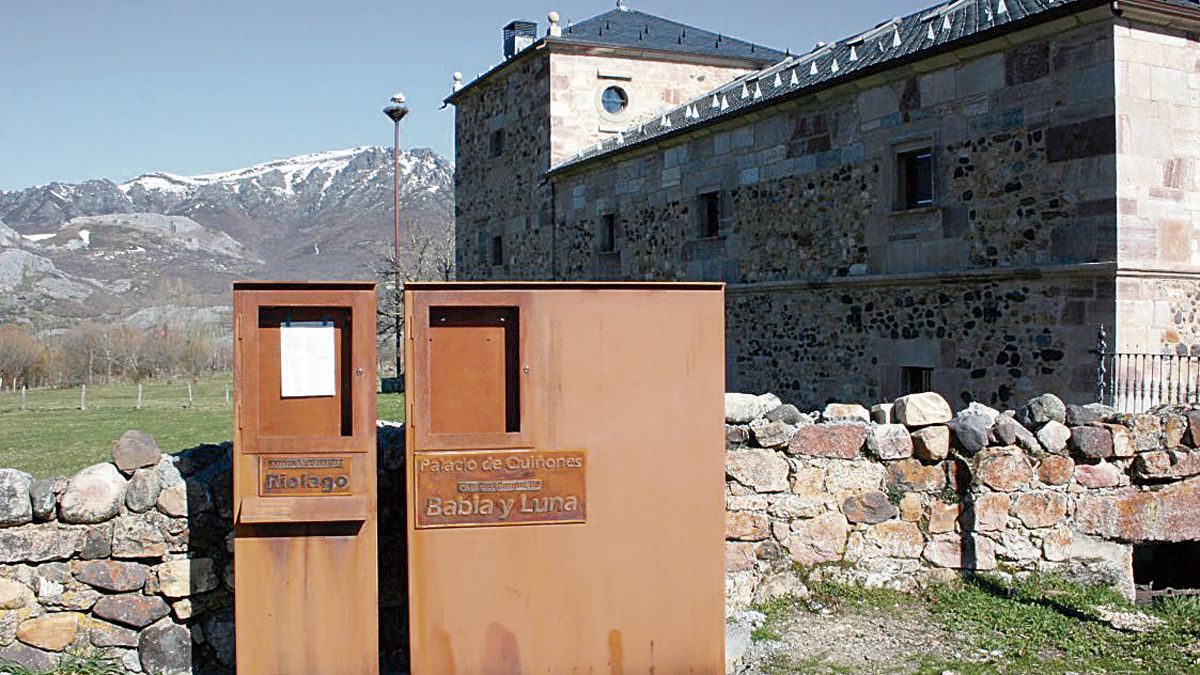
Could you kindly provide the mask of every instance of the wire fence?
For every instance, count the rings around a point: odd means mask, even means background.
[[[196,381],[166,382],[120,383],[62,388],[30,388],[11,385],[0,387],[0,414],[26,412],[106,410],[141,410],[195,408],[213,409],[232,406],[232,384],[228,377],[203,379]]]
[[[73,411],[162,410],[194,409],[200,411],[233,410],[233,386],[230,374],[191,381],[157,381],[138,383],[117,383],[101,385],[84,385],[62,388],[29,388],[7,385],[0,387],[0,415],[13,415],[23,413],[68,413]],[[381,420],[404,421],[404,397],[402,393],[377,391],[377,414]]]

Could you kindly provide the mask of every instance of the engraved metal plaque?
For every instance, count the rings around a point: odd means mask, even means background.
[[[414,452],[416,528],[586,522],[587,499],[586,478],[586,451],[548,451],[499,450],[463,452]]]
[[[260,497],[335,496],[352,494],[351,456],[288,456],[276,455],[259,457],[258,493]]]

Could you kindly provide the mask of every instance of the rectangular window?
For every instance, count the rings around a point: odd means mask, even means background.
[[[478,265],[483,266],[487,264],[489,260],[489,248],[490,242],[488,236],[488,220],[477,220],[475,224],[477,228],[476,245],[476,261]]]
[[[932,368],[925,367],[903,366],[901,369],[901,374],[900,390],[901,395],[905,395],[932,391]]]
[[[500,266],[504,264],[503,240],[501,236],[497,235],[492,237],[491,244],[491,264],[494,266]]]
[[[505,139],[505,134],[504,129],[498,129],[491,132],[490,139],[490,151],[492,157],[499,157],[504,153]]]
[[[910,209],[932,206],[934,202],[934,158],[932,149],[926,148],[897,154],[898,202],[901,209]]]
[[[700,237],[705,238],[715,238],[720,236],[720,192],[714,192],[700,193],[698,200],[698,210],[700,222]]]
[[[608,213],[601,216],[598,235],[598,251],[602,253],[610,253],[616,251],[616,227],[615,214]]]

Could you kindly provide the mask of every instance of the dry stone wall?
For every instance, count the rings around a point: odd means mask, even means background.
[[[832,404],[808,414],[769,395],[728,394],[726,400],[727,446],[727,611],[732,614],[752,604],[788,594],[803,594],[805,578],[829,578],[848,583],[909,590],[967,572],[991,570],[1011,574],[1057,571],[1083,582],[1111,584],[1133,598],[1133,545],[1200,540],[1200,407],[1164,407],[1147,414],[1125,415],[1099,405],[1069,406],[1050,393],[1029,400],[1017,409],[1001,412],[975,402],[954,414],[948,402],[936,393],[909,395],[879,406]]]
[[[36,480],[20,470],[0,469],[0,665],[14,664],[35,672],[49,671],[69,655],[101,654],[118,661],[127,673],[231,673],[234,665],[233,563],[231,443],[207,444],[174,454],[163,454],[151,436],[130,430],[114,444],[111,461],[84,468],[73,476]],[[381,660],[385,672],[404,672],[402,578],[393,561],[403,558],[397,537],[383,537],[380,549]],[[394,496],[380,500],[381,532],[401,530],[404,516],[397,509],[403,488],[403,426],[378,423],[379,490]]]
[[[1200,406],[1162,408],[1143,415],[1121,415],[1099,405],[1069,406],[1053,395],[1042,395],[1004,413],[975,402],[955,414],[947,400],[930,392],[870,407],[836,403],[808,413],[771,395],[727,394],[726,606],[731,615],[757,601],[804,592],[806,578],[831,578],[850,583],[907,589],[979,569],[1014,575],[1033,570],[1059,571],[1086,582],[1111,584],[1133,595],[1132,555],[1135,544],[1200,540]],[[131,430],[114,444],[111,461],[84,468],[71,477],[35,480],[23,472],[0,468],[0,659],[36,671],[54,667],[65,654],[103,652],[120,661],[127,672],[230,672],[234,660],[230,444],[206,445],[165,456],[149,436]],[[405,618],[401,538],[386,535],[380,542],[381,659],[384,672],[404,672]],[[377,434],[380,532],[399,532],[403,522],[403,427],[380,422]]]
[[[13,663],[39,673],[56,667],[65,654],[83,655],[101,652],[119,661],[127,672],[224,672],[233,664],[232,569],[230,528],[231,512],[229,444],[205,445],[174,455],[163,455],[151,436],[131,430],[115,442],[111,461],[84,468],[73,476],[38,480],[14,469],[0,469],[0,663]]]

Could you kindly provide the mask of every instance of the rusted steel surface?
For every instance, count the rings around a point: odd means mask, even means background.
[[[724,620],[723,297],[721,285],[539,284],[410,284],[406,292],[408,348],[408,525],[412,669],[417,674],[618,672],[723,673]],[[483,485],[489,482],[546,480],[546,473],[504,476],[479,475],[452,463],[448,472],[419,471],[422,461],[438,458],[548,456],[561,451],[584,453],[584,470],[558,491],[583,490],[587,510],[576,521],[497,526],[472,515],[469,528],[421,520],[422,499],[434,495],[491,495],[496,499],[518,499],[525,485]],[[446,307],[516,310],[519,326],[505,330],[502,349],[499,333],[464,335],[459,344],[480,353],[457,354],[439,349],[437,310]],[[460,407],[480,405],[488,410],[488,425],[479,427],[469,410],[457,418],[449,401],[443,414],[430,409],[443,387],[458,387]],[[462,388],[467,369],[466,363],[487,363],[485,376]],[[500,373],[499,354],[516,360]],[[496,424],[502,400],[506,417],[503,431]],[[430,361],[458,358],[459,365]]]
[[[585,522],[587,512],[586,451],[546,452],[503,450],[491,452],[426,452],[414,454],[416,528],[492,525],[511,525],[554,522]]]
[[[529,426],[534,413],[523,403],[529,396],[527,378],[521,377],[519,356],[526,337],[525,322],[520,320],[520,299],[523,295],[496,291],[491,296],[492,304],[482,307],[463,301],[463,296],[456,293],[421,293],[413,299],[419,305],[405,316],[421,316],[420,339],[409,333],[408,350],[412,352],[405,380],[420,389],[407,391],[425,404],[413,410],[408,428],[415,430],[415,443],[424,450],[493,449],[530,447]]]
[[[234,288],[235,331],[234,514],[236,656],[238,673],[378,673],[376,489],[375,484],[375,295],[372,283],[239,282]],[[334,327],[336,393],[332,396],[284,398],[281,391],[280,324],[289,321],[323,321]]]
[[[352,467],[353,458],[349,456],[331,456],[310,455],[306,456],[260,456],[258,476],[259,484],[258,497],[309,496],[332,496],[353,494]]]

